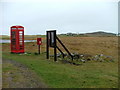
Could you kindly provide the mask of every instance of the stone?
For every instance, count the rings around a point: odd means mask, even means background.
[[[82,59],[79,61],[85,62],[87,61]]]

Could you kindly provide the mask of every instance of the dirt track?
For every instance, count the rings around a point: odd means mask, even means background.
[[[42,82],[41,81],[39,77],[32,71],[25,66],[19,63],[12,60],[9,60],[3,59],[3,67],[2,80],[3,78],[2,82],[3,86],[1,87],[6,88],[47,88],[47,86]]]

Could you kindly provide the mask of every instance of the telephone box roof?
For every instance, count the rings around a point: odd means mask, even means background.
[[[22,26],[17,25],[15,26],[11,26],[11,28],[25,28]]]

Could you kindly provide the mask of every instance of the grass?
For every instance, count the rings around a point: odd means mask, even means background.
[[[117,59],[118,57],[118,38],[116,37],[60,37],[60,38],[62,41],[67,47],[71,52],[75,52],[88,54],[93,55],[100,54],[104,54],[110,56],[112,56]],[[58,45],[60,46],[59,43]]]
[[[33,54],[23,54],[25,55],[19,54],[10,54],[9,44],[1,44],[3,45],[2,52],[3,53],[2,57],[8,59],[14,60],[23,64],[27,66],[35,72],[36,72],[39,77],[43,79],[43,80],[49,87],[56,88],[117,88],[118,86],[118,65],[117,55],[113,53],[115,52],[116,54],[116,39],[112,37],[112,38],[107,37],[102,38],[98,37],[99,38],[85,37],[69,37],[70,42],[66,42],[66,40],[69,38],[61,37],[61,39],[71,51],[76,51],[80,53],[84,53],[86,52],[93,55],[96,53],[99,54],[103,53],[107,55],[111,55],[115,58],[115,62],[92,62],[82,63],[82,65],[78,66],[68,64],[64,64],[59,61],[54,63],[52,57],[50,60],[46,60],[45,47],[45,40],[42,46],[42,52],[44,52],[40,55],[34,55],[34,52],[37,52],[37,47],[36,43],[26,43],[26,52],[30,52]],[[95,46],[93,47],[97,49],[94,49],[91,47],[92,49],[89,49],[92,44],[93,45]],[[108,51],[102,51],[106,48],[107,48]],[[113,54],[109,53],[110,50],[112,50]],[[106,46],[104,45],[112,47],[111,48],[104,47]],[[101,45],[96,45],[98,43]],[[76,44],[73,43],[76,42]],[[80,46],[77,45],[80,44]],[[98,49],[102,48],[101,49],[101,50]],[[107,40],[106,42],[104,41]],[[91,50],[93,51],[88,51]],[[90,41],[91,39],[91,43]]]
[[[16,67],[15,67],[11,64],[9,63],[7,63],[3,65],[2,73],[3,71],[4,73],[4,77],[2,78],[4,81],[1,82],[4,83],[2,86],[3,87],[9,88],[9,84],[8,81],[5,80],[5,79],[9,77],[9,74],[7,73],[14,72],[18,71]],[[20,79],[15,77],[20,77],[20,75],[16,74],[14,77],[13,81],[14,79],[14,81]]]
[[[45,55],[37,55],[37,56],[33,54],[34,55],[19,55],[7,53],[3,53],[3,58],[6,58],[5,54],[6,56],[7,54],[7,59],[11,59],[19,62],[26,65],[37,73],[44,81],[49,87],[60,88],[94,88],[112,88],[117,87],[117,76],[118,78],[117,71],[117,64],[116,62],[112,63],[108,63],[104,62],[103,63],[99,62],[89,62],[84,64],[80,66],[76,66],[67,64],[63,64],[59,62],[54,62],[46,60],[44,59]]]

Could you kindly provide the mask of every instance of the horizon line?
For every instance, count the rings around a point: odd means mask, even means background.
[[[80,33],[76,32],[72,32],[60,33],[56,33],[59,34],[65,34],[69,33],[80,34],[84,34],[91,33],[95,33],[91,31],[91,32]],[[116,32],[112,32],[102,31],[94,31],[97,32],[104,32],[108,33],[119,34],[120,32],[114,33]],[[47,35],[45,34],[23,34],[26,35]],[[1,35],[5,35],[9,36],[11,35],[5,34],[0,34]]]

